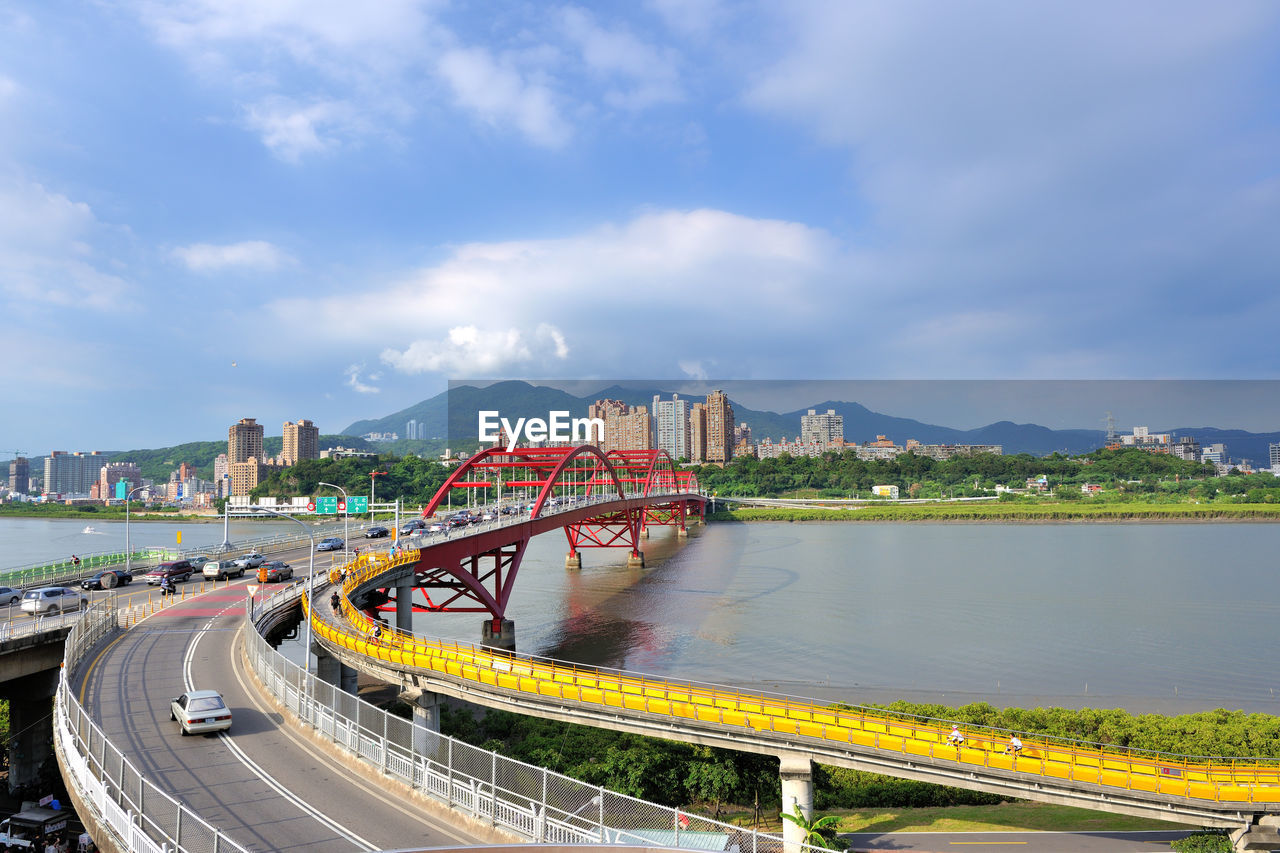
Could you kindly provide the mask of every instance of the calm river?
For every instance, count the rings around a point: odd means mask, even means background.
[[[628,570],[623,550],[584,550],[582,571],[564,569],[565,538],[550,532],[532,540],[517,579],[508,616],[515,620],[518,650],[586,663],[848,702],[880,702],[906,698],[960,704],[981,699],[995,704],[1091,706],[1167,712],[1226,707],[1280,714],[1280,657],[1273,652],[1280,627],[1280,590],[1275,569],[1280,550],[1280,523],[1135,524],[723,523],[695,529],[686,544],[659,530],[645,545],[647,569]],[[0,519],[3,566],[123,545],[123,523],[94,524],[101,533],[84,534],[85,522]],[[179,527],[188,546],[221,542],[221,524],[132,524],[134,544],[172,545]],[[481,614],[417,614],[418,633],[478,642]],[[264,534],[268,526],[287,529],[288,522],[233,524],[233,540]]]

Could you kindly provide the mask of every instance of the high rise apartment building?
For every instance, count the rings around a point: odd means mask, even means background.
[[[228,458],[226,454],[219,454],[215,459],[213,465],[213,493],[215,497],[225,497],[229,495],[229,471]]]
[[[707,444],[707,430],[706,407],[704,402],[693,403],[690,409],[690,461],[699,464],[706,462]]]
[[[652,432],[653,428],[652,416],[646,406],[632,407],[622,401],[613,399],[601,399],[588,406],[588,418],[598,418],[604,422],[604,440],[599,445],[601,450],[607,453],[613,450],[644,450],[653,448]]]
[[[11,493],[27,494],[30,488],[29,471],[29,460],[24,457],[17,457],[9,463],[9,472],[8,487]]]
[[[291,466],[302,460],[319,459],[319,429],[309,420],[302,419],[295,423],[286,421],[283,426],[283,444],[281,457],[284,465]]]
[[[725,465],[732,460],[734,447],[734,411],[727,396],[722,390],[716,390],[707,395],[706,404],[706,463]]]
[[[244,418],[229,428],[228,439],[228,463],[233,464],[246,462],[252,459],[260,459],[264,456],[263,445],[263,426],[256,423],[256,418]]]
[[[69,497],[85,497],[89,496],[102,468],[107,464],[107,459],[98,450],[91,453],[55,451],[45,458],[44,473],[44,493],[61,495]]]
[[[1271,443],[1269,446],[1269,456],[1270,466],[1273,470],[1280,469],[1280,443]]]
[[[231,487],[230,496],[247,496],[258,484],[265,474],[266,467],[263,461],[263,427],[253,418],[245,418],[229,428],[228,439],[228,472],[230,476]]]
[[[673,461],[691,458],[689,419],[689,401],[680,399],[678,394],[673,394],[671,400],[662,400],[656,394],[653,399],[652,417],[655,433],[655,448],[666,451]]]
[[[801,424],[800,443],[817,445],[823,448],[830,447],[842,441],[844,436],[843,416],[830,409],[824,414],[819,414],[813,409],[809,409],[807,414],[801,417]]]
[[[419,426],[416,419],[411,419],[406,423],[405,432],[405,438],[411,440],[416,440],[424,437],[419,434]]]

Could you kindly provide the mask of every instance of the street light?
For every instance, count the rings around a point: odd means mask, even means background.
[[[335,484],[324,482],[319,482],[318,485],[334,488],[342,492],[344,503],[343,507],[344,527],[344,562],[347,556],[349,531],[348,524],[349,511],[348,513],[349,500],[347,494],[343,488]]]
[[[130,527],[129,523],[130,515],[130,500],[133,494],[145,488],[143,485],[130,490],[126,496],[126,571],[131,577],[131,548]]]
[[[375,478],[378,476],[383,476],[387,474],[387,471],[371,471],[370,474],[371,481],[370,504],[371,505],[370,512],[370,519],[372,523],[372,505],[374,502],[374,494]]]
[[[313,589],[315,544],[313,532],[305,524],[295,517],[256,504],[251,510],[255,512],[265,512],[297,523],[303,528],[310,541],[309,565],[306,589],[308,606],[304,658],[304,669],[309,675],[312,638],[312,621],[314,601],[312,594]]]

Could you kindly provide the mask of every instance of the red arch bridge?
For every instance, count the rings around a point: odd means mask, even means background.
[[[527,544],[532,537],[556,528],[563,529],[568,541],[567,567],[580,568],[580,550],[591,548],[627,548],[629,566],[644,566],[641,544],[651,526],[670,526],[683,536],[690,520],[702,521],[706,500],[693,473],[678,469],[664,450],[604,451],[590,444],[570,447],[489,448],[467,460],[452,473],[421,513],[424,519],[448,515],[444,531],[424,534],[417,561],[383,576],[388,586],[366,591],[359,605],[368,612],[394,609],[401,620],[411,612],[488,612],[485,635],[502,645],[504,617]],[[466,535],[450,535],[450,523],[459,524],[463,509],[484,519],[467,523]]]

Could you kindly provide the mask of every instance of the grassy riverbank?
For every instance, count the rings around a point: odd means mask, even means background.
[[[12,503],[0,505],[0,518],[63,519],[97,521],[124,521],[126,516],[124,507],[94,505],[74,506],[55,504]],[[213,514],[185,514],[174,508],[152,508],[143,510],[135,507],[129,511],[129,519],[134,522],[145,521],[222,522],[221,516]]]
[[[801,522],[824,521],[1099,521],[1280,521],[1280,504],[1171,504],[1132,502],[1091,504],[1076,502],[895,504],[886,502],[845,509],[770,507],[745,507],[718,511],[707,516],[711,521],[784,521]]]
[[[1010,831],[1083,832],[1172,830],[1191,829],[1185,825],[1157,820],[1042,803],[1019,801],[987,805],[969,805],[916,808],[871,808],[825,811],[820,814],[839,817],[838,832],[1003,832]],[[782,820],[764,820],[757,828],[763,831],[782,833]],[[749,813],[730,813],[726,818],[727,822],[748,825],[751,817]]]

